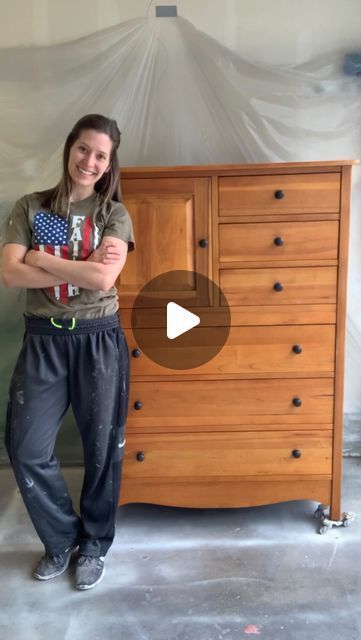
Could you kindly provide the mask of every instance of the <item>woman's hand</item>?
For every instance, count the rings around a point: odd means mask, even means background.
[[[102,241],[101,245],[90,255],[87,261],[97,262],[105,265],[114,264],[118,262],[121,258],[124,252],[119,246],[119,243],[114,242],[111,237],[105,237]]]

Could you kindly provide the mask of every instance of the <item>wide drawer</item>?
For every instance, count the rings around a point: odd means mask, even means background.
[[[254,214],[325,213],[335,213],[339,211],[340,203],[340,175],[335,173],[323,173],[319,174],[252,176],[219,177],[219,202],[220,216],[234,216]]]
[[[229,305],[261,305],[336,303],[337,267],[293,267],[289,268],[279,267],[266,269],[257,268],[251,269],[224,269],[220,271],[220,287]]]
[[[332,431],[291,432],[275,432],[241,433],[178,434],[160,435],[134,434],[127,436],[123,470],[124,479],[135,477],[183,477],[265,476],[320,475],[331,474],[332,464]]]
[[[298,429],[320,428],[321,423],[328,429],[333,423],[333,403],[334,383],[332,378],[316,379],[225,380],[163,381],[133,381],[130,386],[129,410],[127,426],[128,431],[184,431],[229,428],[262,430],[266,428],[288,429],[292,425],[297,425]]]
[[[166,329],[143,329],[142,334],[145,353],[131,359],[131,372],[134,376],[141,375],[175,375],[182,376],[191,374],[240,375],[244,377],[279,377],[280,374],[292,376],[315,377],[324,375],[331,376],[334,370],[335,327],[331,325],[296,325],[292,326],[279,326],[231,327],[228,339],[225,345],[215,357],[201,366],[191,369],[171,369],[158,365],[146,356],[146,346],[151,345],[155,354],[160,341],[156,334]],[[181,347],[180,358],[187,356],[187,350],[191,355],[195,349],[210,351],[204,344],[208,345],[207,332],[214,336],[214,329],[197,327],[198,335],[192,347]],[[132,332],[125,330],[131,354],[139,346],[134,339]],[[176,340],[166,349],[177,349]]]
[[[219,259],[221,263],[276,261],[302,260],[302,262],[309,260],[336,260],[338,255],[338,221],[298,222],[286,222],[223,224],[219,225]]]

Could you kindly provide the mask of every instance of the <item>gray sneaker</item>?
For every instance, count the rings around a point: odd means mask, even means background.
[[[53,556],[46,554],[41,558],[33,575],[37,580],[48,580],[56,577],[65,572],[68,567],[72,553],[77,546],[71,546],[62,553],[57,555],[53,555]]]
[[[96,557],[88,555],[79,555],[77,562],[76,568],[75,587],[80,590],[86,590],[95,587],[102,579],[105,572],[104,561],[104,557]]]

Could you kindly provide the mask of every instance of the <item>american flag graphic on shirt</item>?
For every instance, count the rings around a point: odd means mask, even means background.
[[[91,217],[83,215],[79,215],[71,214],[68,220],[59,215],[45,212],[37,212],[34,217],[33,225],[35,249],[41,251],[57,256],[64,259],[74,260],[85,259],[89,256],[99,241],[97,227],[94,235]],[[68,283],[46,289],[49,295],[59,301],[66,303],[70,297],[73,297],[79,294],[79,286]]]

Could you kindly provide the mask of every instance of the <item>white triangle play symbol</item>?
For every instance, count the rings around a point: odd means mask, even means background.
[[[200,318],[186,309],[173,302],[169,302],[167,305],[167,336],[169,339],[173,339],[195,327],[200,323]]]

